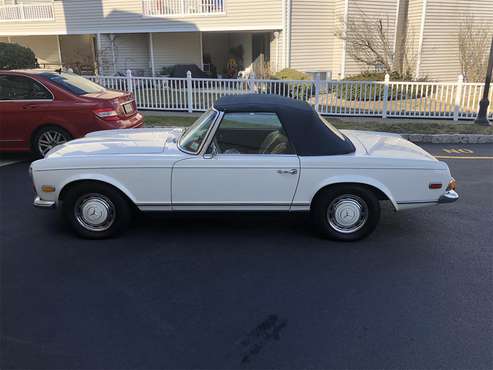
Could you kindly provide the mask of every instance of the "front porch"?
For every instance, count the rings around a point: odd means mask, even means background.
[[[31,48],[35,53],[41,68],[69,68],[78,73],[88,75],[96,73],[107,76],[124,75],[127,70],[131,70],[134,76],[161,76],[170,74],[170,67],[178,65],[195,65],[209,77],[218,78],[236,78],[239,74],[247,76],[254,74],[258,77],[267,77],[270,73],[278,70],[277,45],[279,34],[271,31],[262,32],[243,31],[239,32],[175,32],[68,35],[22,36],[0,37],[0,42],[16,43]]]

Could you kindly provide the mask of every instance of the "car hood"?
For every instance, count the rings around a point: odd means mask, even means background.
[[[358,147],[363,148],[367,155],[374,157],[385,158],[417,160],[424,160],[438,162],[433,156],[418,146],[403,138],[397,134],[377,132],[353,130],[340,130]]]
[[[48,153],[47,158],[74,156],[111,155],[152,154],[162,153],[165,149],[167,143],[175,143],[183,130],[179,128],[169,128],[163,129],[151,128],[147,129],[133,129],[111,130],[93,132],[88,134],[83,138],[74,140],[56,147]]]

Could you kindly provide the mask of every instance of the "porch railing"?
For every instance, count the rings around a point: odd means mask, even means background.
[[[129,70],[126,76],[85,76],[89,79],[111,89],[130,91],[134,93],[138,108],[142,109],[184,111],[205,111],[220,97],[226,95],[251,93],[279,95],[309,102],[320,114],[338,116],[365,116],[407,118],[423,118],[465,120],[475,119],[483,92],[484,84],[478,83],[463,83],[461,77],[455,82],[413,82],[391,81],[387,77],[385,81],[339,81],[303,80],[217,79],[194,78],[189,74],[187,78],[141,77],[133,77]],[[493,118],[492,103],[489,110],[489,117]],[[493,103],[493,89],[490,89],[490,99]]]
[[[44,3],[23,3],[11,5],[0,5],[0,22],[33,21],[39,21],[54,20],[54,10],[52,2],[48,2]]]
[[[147,17],[178,16],[186,16],[211,15],[224,13],[224,0],[142,0],[142,7],[143,15]]]

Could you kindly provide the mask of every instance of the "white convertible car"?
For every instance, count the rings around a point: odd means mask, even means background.
[[[105,238],[125,230],[135,209],[145,211],[310,211],[324,236],[349,241],[359,239],[369,234],[377,225],[380,215],[379,201],[390,201],[396,211],[412,208],[456,201],[455,183],[446,164],[437,160],[425,151],[397,135],[362,131],[338,131],[306,103],[276,96],[260,95],[242,95],[222,97],[188,129],[177,128],[117,130],[95,132],[52,149],[44,159],[32,163],[30,170],[37,195],[33,205],[48,208],[60,206],[65,217],[80,236],[91,238]]]

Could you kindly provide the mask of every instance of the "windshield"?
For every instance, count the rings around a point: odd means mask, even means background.
[[[87,79],[72,73],[63,73],[58,74],[50,74],[45,76],[49,81],[70,92],[76,95],[82,95],[92,93],[97,93],[105,91],[105,88]]]
[[[346,141],[346,137],[334,126],[322,116],[319,113],[319,117],[326,126],[327,127],[342,140]]]
[[[204,140],[209,129],[214,121],[216,114],[215,110],[209,110],[199,117],[187,130],[182,136],[179,143],[179,147],[183,150],[190,153],[197,153],[201,147]]]

